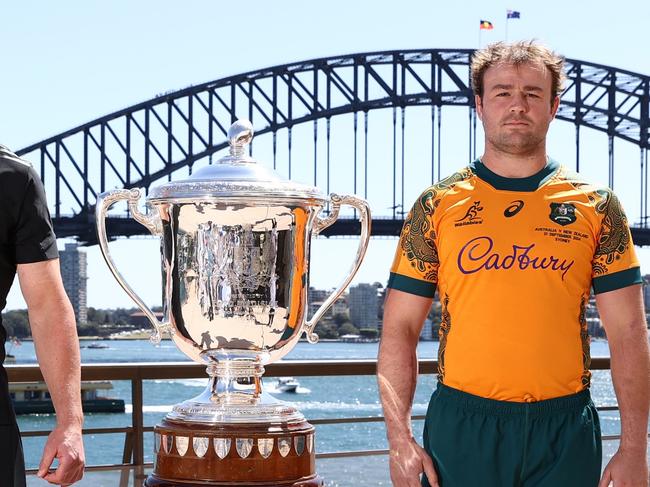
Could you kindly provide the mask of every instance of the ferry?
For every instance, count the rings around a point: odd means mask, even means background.
[[[13,382],[8,385],[16,414],[50,414],[55,412],[47,386],[44,382]],[[103,381],[81,381],[82,406],[84,413],[125,413],[125,400],[101,396],[99,391],[111,390],[113,386],[109,380]]]

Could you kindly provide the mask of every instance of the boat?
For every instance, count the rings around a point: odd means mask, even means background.
[[[86,347],[89,349],[108,349],[109,347],[108,345],[95,342],[93,342]]]
[[[278,380],[276,387],[275,385],[275,391],[283,393],[296,393],[299,386],[299,382],[293,377],[279,377]]]
[[[21,346],[22,342],[16,337],[14,336],[7,339],[10,344],[9,348],[5,351],[5,355],[4,364],[16,364],[16,357],[12,353],[14,346]]]
[[[47,386],[44,382],[13,382],[8,385],[16,414],[49,414],[54,413],[54,407]],[[109,380],[102,381],[81,381],[82,408],[85,413],[110,413],[114,412],[123,413],[125,409],[125,400],[101,396],[99,391],[111,390],[113,386]]]

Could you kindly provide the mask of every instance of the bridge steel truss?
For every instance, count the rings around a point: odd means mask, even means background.
[[[277,131],[288,130],[289,177],[291,177],[292,127],[313,122],[315,149],[320,119],[326,119],[328,192],[330,167],[329,154],[331,117],[352,113],[354,118],[354,189],[357,190],[357,164],[363,164],[367,178],[368,111],[383,108],[393,108],[393,198],[392,215],[374,221],[373,235],[399,235],[403,217],[396,210],[400,205],[397,184],[397,171],[404,171],[403,143],[401,165],[397,155],[398,109],[402,115],[401,129],[403,141],[405,106],[431,106],[432,175],[436,168],[440,178],[442,106],[467,106],[469,119],[468,158],[476,157],[476,115],[469,79],[469,64],[473,50],[432,49],[363,53],[298,62],[244,73],[161,95],[153,99],[105,116],[20,150],[18,154],[40,165],[40,173],[50,198],[54,197],[53,220],[59,237],[77,237],[81,242],[95,243],[93,207],[98,194],[115,186],[148,188],[155,183],[170,179],[180,169],[191,172],[195,163],[225,148],[227,127],[238,117],[246,116],[253,121],[258,134],[272,133],[274,166],[278,147]],[[650,147],[650,76],[568,58],[566,65],[568,80],[556,118],[575,124],[576,168],[580,166],[580,139],[582,127],[606,133],[609,141],[609,185],[614,186],[614,140],[618,138],[639,146],[640,155],[640,223],[633,227],[635,242],[641,245],[650,245],[650,229],[648,225],[648,154]],[[146,229],[128,218],[114,216],[108,220],[109,234],[125,236],[146,233]],[[359,233],[358,225],[344,219],[328,229],[327,235],[351,235]],[[357,161],[357,133],[363,130],[366,156]],[[61,211],[64,200],[66,205],[72,204],[72,214]],[[314,148],[314,176],[318,157]]]

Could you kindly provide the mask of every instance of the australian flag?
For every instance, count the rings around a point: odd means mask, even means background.
[[[511,10],[507,10],[507,19],[519,19],[520,17],[520,12],[518,11]]]

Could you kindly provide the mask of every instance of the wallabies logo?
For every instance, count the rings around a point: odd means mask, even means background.
[[[549,216],[551,220],[563,226],[570,224],[576,221],[575,205],[571,203],[551,203],[550,206],[551,211]]]
[[[463,217],[455,222],[455,227],[467,225],[479,224],[483,223],[480,213],[483,209],[479,201],[474,201]]]

